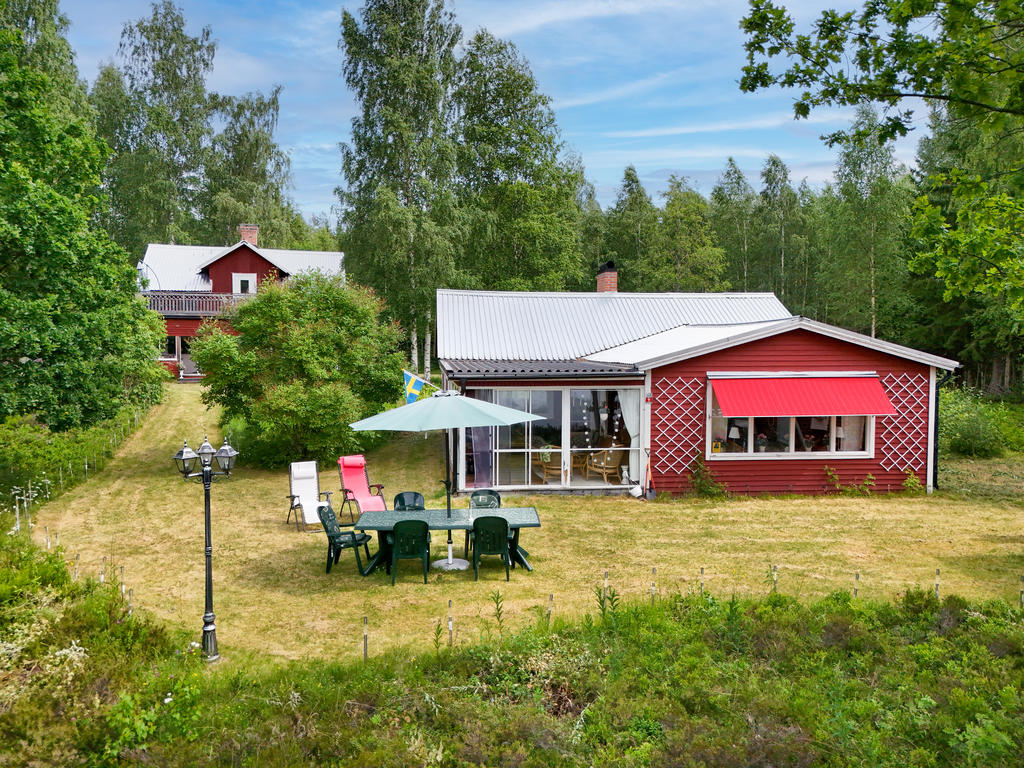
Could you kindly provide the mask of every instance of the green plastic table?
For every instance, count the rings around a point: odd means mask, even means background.
[[[430,530],[471,530],[476,517],[491,516],[502,517],[507,521],[512,535],[510,550],[513,568],[518,563],[531,572],[532,568],[527,559],[527,553],[519,545],[519,532],[521,528],[539,528],[541,524],[535,507],[503,507],[499,508],[452,508],[450,518],[446,509],[369,511],[361,514],[355,525],[356,530],[366,531],[387,532],[392,530],[396,522],[404,520],[421,520],[427,523]],[[378,535],[379,548],[361,574],[368,575],[380,566],[390,567],[390,548],[387,544],[387,537]]]

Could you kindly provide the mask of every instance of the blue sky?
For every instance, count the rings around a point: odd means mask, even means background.
[[[836,156],[817,137],[849,123],[852,109],[822,109],[803,122],[792,120],[791,96],[779,91],[742,94],[737,86],[744,60],[739,22],[747,7],[745,0],[456,0],[451,5],[466,37],[481,26],[516,44],[529,61],[541,90],[551,97],[566,148],[578,154],[603,206],[612,205],[626,165],[633,164],[656,203],[671,174],[685,175],[704,195],[709,193],[731,155],[758,189],[760,168],[769,153],[779,154],[790,168],[794,184],[805,178],[816,187],[830,179]],[[350,121],[357,108],[341,77],[341,54],[338,48],[341,7],[357,14],[362,2],[288,1],[238,3],[206,0],[178,0],[192,34],[208,24],[219,47],[208,88],[231,95],[283,85],[277,140],[292,158],[293,186],[289,193],[304,214],[329,214],[336,202],[333,191],[341,182],[338,143],[348,139]],[[70,37],[82,76],[92,82],[101,63],[114,58],[123,24],[149,14],[151,3],[140,0],[62,0],[62,9],[71,21]],[[797,0],[785,3],[805,29],[824,3]],[[897,158],[910,166],[920,129],[897,145]]]

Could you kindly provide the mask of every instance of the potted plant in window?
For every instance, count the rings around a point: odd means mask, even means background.
[[[755,440],[755,444],[758,452],[765,452],[768,441],[766,433],[757,433]]]

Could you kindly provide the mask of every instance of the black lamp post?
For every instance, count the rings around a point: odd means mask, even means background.
[[[185,440],[183,447],[173,458],[179,471],[186,480],[194,478],[204,485],[205,509],[205,611],[203,617],[202,647],[205,658],[208,662],[216,661],[219,657],[215,629],[212,595],[212,558],[210,496],[212,481],[215,476],[228,476],[234,465],[238,452],[230,446],[226,437],[220,449],[215,450],[204,435],[204,440],[197,452],[192,450]],[[215,457],[221,471],[215,471],[212,465]]]

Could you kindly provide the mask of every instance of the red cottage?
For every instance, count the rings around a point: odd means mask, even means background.
[[[467,394],[532,412],[541,420],[506,428],[464,430],[459,436],[458,488],[558,490],[686,491],[690,486],[694,463],[702,458],[714,479],[736,493],[824,493],[841,486],[873,484],[874,491],[899,490],[910,476],[931,491],[934,485],[938,374],[958,367],[956,362],[790,314],[773,294],[618,294],[606,275],[603,290],[592,294],[438,291],[438,354],[446,381],[457,383]]]
[[[297,272],[317,269],[327,274],[344,274],[344,253],[258,248],[258,225],[240,225],[240,242],[231,246],[197,246],[150,244],[139,268],[142,291],[151,309],[160,313],[166,320],[166,338],[160,361],[173,373],[182,378],[201,377],[190,358],[189,342],[205,319],[218,316],[225,307],[255,293],[265,279],[282,280]]]

